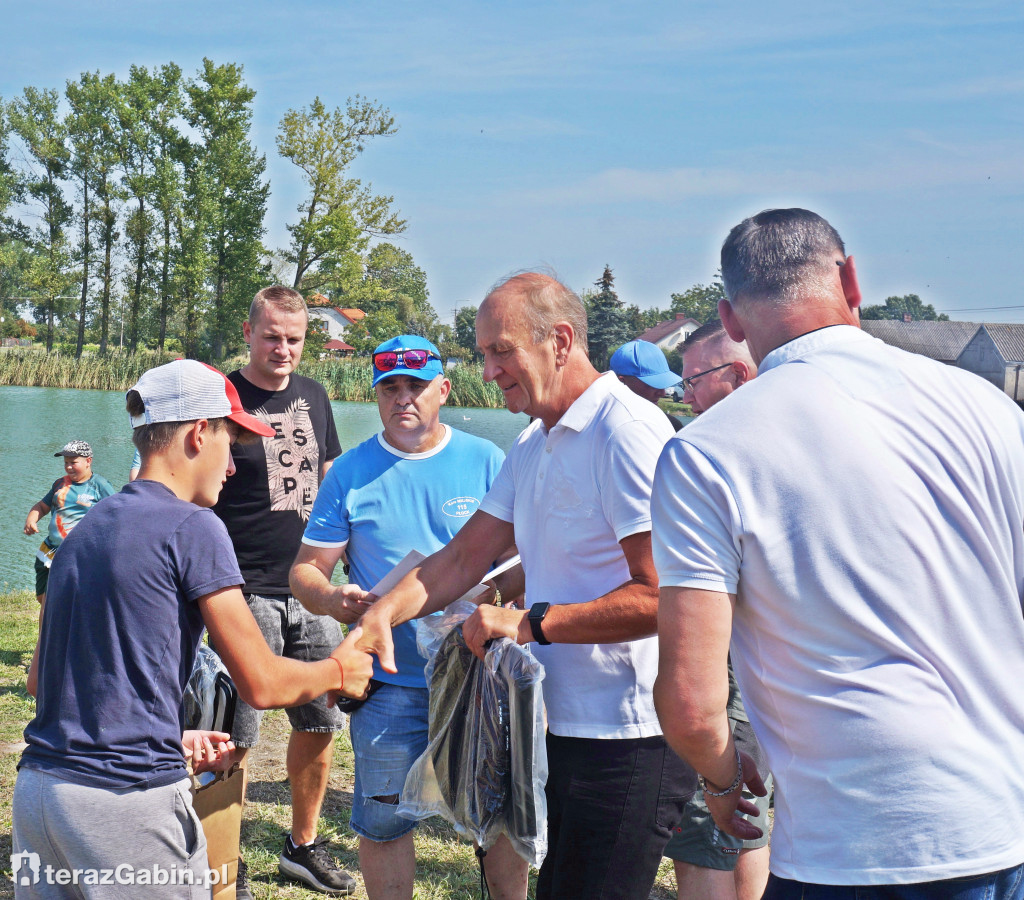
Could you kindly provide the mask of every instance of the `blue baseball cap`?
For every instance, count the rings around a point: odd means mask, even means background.
[[[444,373],[439,351],[435,345],[424,337],[415,335],[400,335],[380,344],[373,352],[373,376],[372,387],[382,380],[393,375],[408,375],[423,380],[431,380]],[[413,367],[406,364],[404,351],[425,351],[429,354],[424,366]],[[378,368],[378,354],[389,354],[396,354],[395,362],[391,368]]]
[[[670,370],[665,356],[661,349],[652,343],[640,340],[634,340],[623,345],[611,356],[610,367],[617,375],[636,377],[645,384],[655,389],[666,389],[681,383],[683,378]]]

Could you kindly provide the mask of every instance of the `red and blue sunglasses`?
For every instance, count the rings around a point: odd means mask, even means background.
[[[400,366],[413,370],[419,370],[425,368],[431,359],[441,360],[439,356],[425,349],[398,349],[374,353],[373,358],[373,365],[379,372],[389,372]]]

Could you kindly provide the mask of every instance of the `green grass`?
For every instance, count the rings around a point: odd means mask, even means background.
[[[10,881],[9,859],[11,852],[11,826],[13,789],[16,776],[16,767],[20,754],[18,747],[23,729],[34,713],[34,702],[25,690],[26,668],[31,659],[36,636],[38,617],[38,605],[32,593],[25,591],[0,595],[0,898],[13,897],[13,887]]]
[[[276,868],[284,834],[290,827],[289,787],[283,776],[284,749],[289,727],[284,711],[271,711],[264,718],[259,747],[253,752],[249,787],[242,825],[242,849],[248,865],[253,896],[259,900],[270,898],[315,898],[323,896],[280,878]],[[13,898],[9,858],[11,851],[11,805],[23,730],[34,713],[34,702],[25,691],[25,669],[30,661],[36,637],[38,606],[32,592],[0,593],[0,833],[0,900]],[[436,818],[420,824],[416,831],[417,869],[414,896],[417,900],[472,900],[479,897],[479,871],[471,844],[459,838],[447,823]],[[352,793],[353,759],[347,731],[336,735],[334,765],[320,823],[320,832],[331,839],[331,850],[341,865],[358,878],[357,838],[348,830]],[[670,864],[664,860],[651,898],[675,898],[674,881]],[[366,899],[361,885],[354,897]],[[531,897],[536,873],[531,874]]]
[[[658,400],[659,407],[668,413],[688,417],[693,415],[692,411],[689,405],[666,399]]]

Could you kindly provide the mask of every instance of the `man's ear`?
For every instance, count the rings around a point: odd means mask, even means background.
[[[731,370],[735,377],[737,387],[741,386],[751,380],[753,376],[749,365],[744,360],[737,360],[732,363]]]
[[[855,269],[854,256],[847,256],[845,263],[839,267],[840,280],[843,288],[844,296],[848,305],[851,310],[858,308],[861,304],[862,297]]]
[[[561,322],[555,324],[553,328],[553,336],[554,340],[556,365],[564,366],[568,360],[571,349],[575,342],[575,335],[572,327],[569,323]]]
[[[247,345],[251,345],[252,333],[251,327],[249,321],[245,321],[243,324],[243,334],[244,340]]]
[[[722,322],[726,332],[735,342],[743,342],[746,338],[744,330],[737,317],[732,305],[728,299],[723,298],[718,301],[718,309],[719,317]]]
[[[445,405],[448,396],[449,396],[451,388],[451,381],[444,377],[440,386],[440,401],[441,405]]]

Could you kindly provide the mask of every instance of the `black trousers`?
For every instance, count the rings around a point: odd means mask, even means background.
[[[647,900],[656,876],[663,849],[687,801],[697,788],[695,772],[669,748],[663,737],[611,740],[563,737],[547,734],[549,774],[546,790],[548,809],[548,852],[538,877],[537,900]]]

